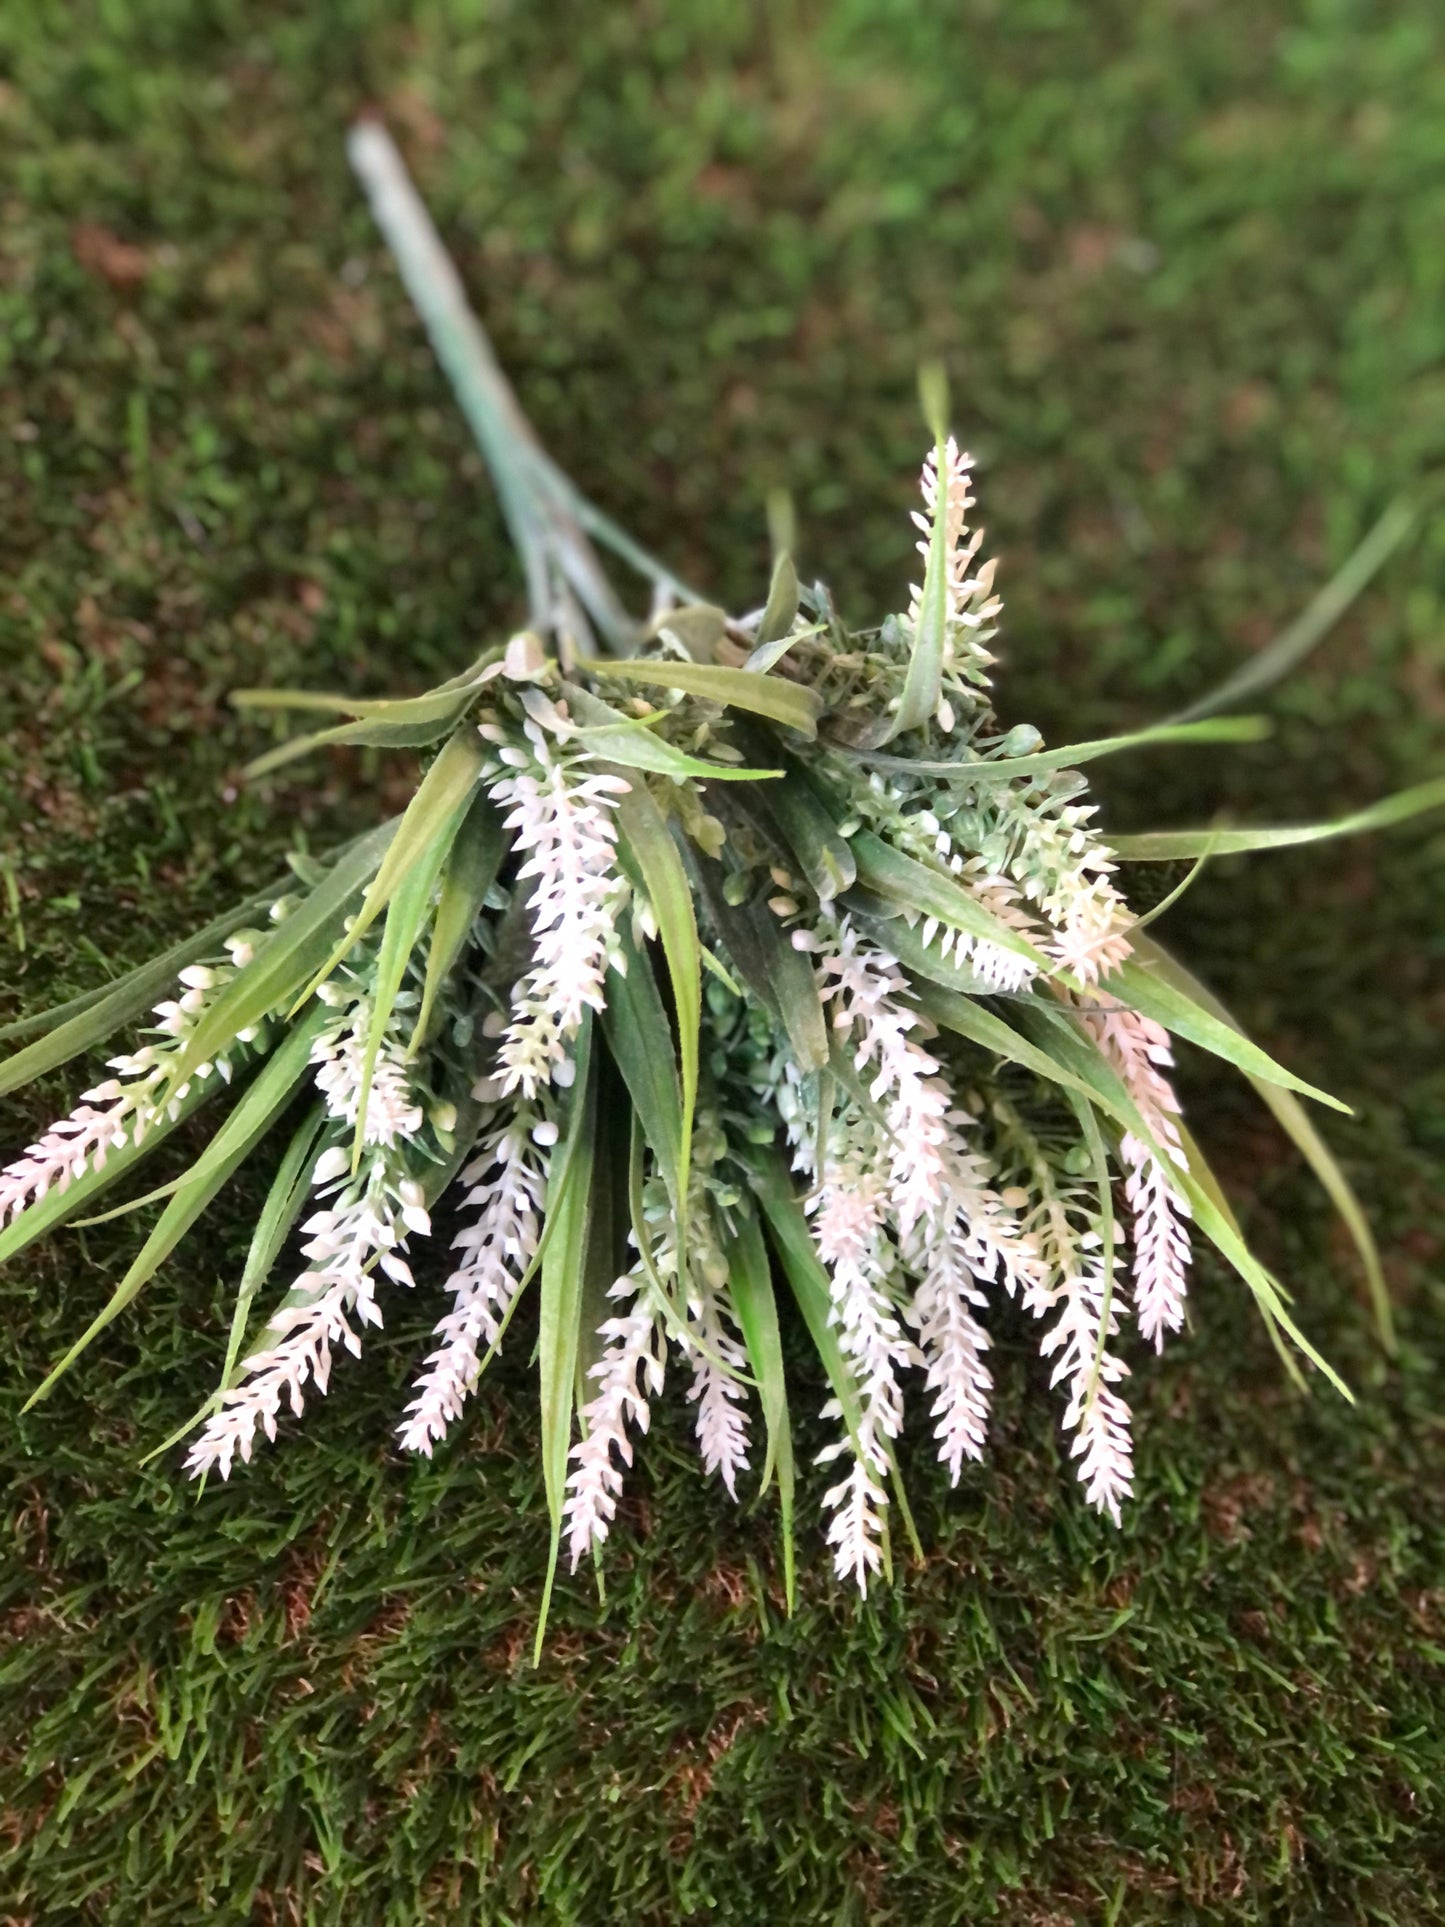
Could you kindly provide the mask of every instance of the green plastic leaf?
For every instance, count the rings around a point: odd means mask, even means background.
[[[1052,970],[1051,962],[1026,939],[991,914],[953,878],[896,850],[870,831],[860,831],[850,839],[860,884],[906,910],[912,910],[1027,958],[1043,971]]]
[[[499,870],[507,845],[500,815],[484,794],[475,794],[447,855],[428,954],[422,1000],[410,1045],[412,1056],[427,1039],[437,998],[460,954]]]
[[[1445,805],[1445,777],[1437,777],[1328,822],[1299,826],[1262,826],[1234,829],[1223,826],[1197,830],[1168,831],[1119,836],[1110,840],[1114,853],[1127,861],[1158,862],[1205,855],[1225,855],[1290,847],[1380,830]]]
[[[297,1006],[315,991],[362,938],[413,868],[428,862],[440,838],[449,848],[448,829],[452,835],[479,781],[486,760],[478,731],[467,726],[452,736],[432,763],[399,823],[363,899],[355,919],[297,1001]]]
[[[105,1305],[49,1373],[25,1405],[26,1410],[45,1398],[81,1353],[131,1303],[289,1103],[308,1067],[311,1045],[326,1013],[320,1009],[310,1020],[293,1028],[242,1096],[209,1145],[175,1191],[150,1236]]]
[[[723,610],[713,605],[692,603],[669,609],[656,618],[649,628],[651,635],[666,631],[699,663],[708,663],[713,659],[717,646],[726,634],[727,616]]]
[[[473,799],[465,796],[441,822],[431,841],[422,847],[400,879],[388,907],[378,955],[358,1091],[358,1112],[353,1155],[353,1171],[358,1167],[363,1148],[366,1113],[377,1061],[413,953],[431,914],[433,890]],[[407,835],[405,819],[397,840]]]
[[[789,1612],[793,1611],[795,1591],[794,1504],[795,1474],[786,1384],[775,1296],[766,1247],[755,1215],[749,1210],[736,1213],[734,1237],[726,1247],[732,1303],[744,1338],[752,1373],[757,1385],[766,1426],[767,1448],[759,1489],[765,1493],[775,1469],[777,1474],[783,1539],[785,1593]]]
[[[335,942],[333,932],[351,900],[375,872],[396,834],[399,819],[392,819],[348,848],[323,878],[257,948],[251,962],[238,972],[200,1016],[180,1052],[170,1081],[173,1088],[189,1078],[198,1064],[210,1061],[232,1043],[238,1032],[260,1023],[268,1014],[288,1004]]]
[[[756,640],[761,649],[789,637],[799,608],[799,583],[796,568],[790,554],[785,551],[778,555],[774,567],[766,606],[758,628]],[[756,649],[745,667],[756,674],[759,667]]]
[[[1253,743],[1266,739],[1273,731],[1267,718],[1241,717],[1190,723],[1157,725],[1138,731],[1014,757],[931,760],[901,757],[870,749],[843,752],[872,767],[912,775],[925,775],[974,785],[991,782],[1002,782],[1064,768],[1072,768],[1113,754],[1158,745],[1232,743]]]
[[[1245,1075],[1299,1093],[1348,1116],[1351,1107],[1292,1074],[1230,1024],[1221,1021],[1188,990],[1132,957],[1113,973],[1104,988],[1114,988],[1123,1001],[1171,1031],[1235,1065]],[[1140,959],[1148,953],[1141,948]]]
[[[751,993],[784,1025],[794,1057],[805,1072],[822,1070],[829,1061],[828,1033],[811,962],[791,945],[765,901],[751,900],[738,906],[728,903],[722,891],[726,873],[720,864],[698,856],[693,867],[710,916],[726,947],[728,961]]]
[[[416,697],[396,699],[358,699],[345,694],[269,688],[235,690],[229,699],[234,707],[245,710],[278,709],[340,714],[356,719],[403,725],[439,723],[453,726],[480,689],[479,664],[464,678]]]
[[[939,440],[935,450],[940,493],[933,519],[924,580],[906,680],[896,715],[886,740],[930,722],[937,711],[941,695],[948,612],[948,521],[944,491],[946,464],[944,442]]]
[[[635,683],[676,689],[703,699],[758,714],[810,737],[815,736],[823,702],[815,690],[785,679],[738,668],[647,660],[621,660],[613,662],[589,662],[585,666],[592,675]]]
[[[656,712],[646,719],[627,717],[578,685],[564,681],[561,687],[571,714],[579,727],[580,748],[586,755],[681,781],[696,779],[732,781],[756,781],[779,777],[782,770],[749,768],[691,757],[652,731],[652,726],[665,719],[668,711]]]
[[[683,1113],[671,1029],[647,953],[635,945],[628,930],[618,932],[619,947],[626,962],[625,972],[609,970],[606,985],[606,1005],[601,1017],[611,1054],[625,1081],[647,1143],[660,1164],[681,1221],[683,1201],[687,1195],[681,1181],[684,1168]]]
[[[1203,716],[1254,695],[1283,679],[1321,642],[1416,525],[1420,504],[1402,499],[1391,504],[1349,558],[1288,629],[1211,692],[1179,711],[1171,721],[1179,722]]]
[[[1249,1081],[1305,1159],[1342,1219],[1360,1257],[1382,1343],[1392,1353],[1396,1348],[1393,1313],[1379,1252],[1364,1210],[1337,1160],[1294,1095],[1252,1075]],[[1187,992],[1221,1022],[1239,1031],[1239,1024],[1213,993],[1162,947],[1146,939],[1138,946],[1155,970]]]
[[[573,1415],[596,1148],[596,1086],[589,1076],[585,1089],[574,1088],[574,1103],[581,1121],[573,1150],[555,1183],[549,1183],[545,1217],[552,1234],[540,1267],[539,1359],[541,1454],[551,1533],[547,1573],[534,1647],[534,1664],[539,1663],[559,1554]]]
[[[850,889],[857,881],[857,864],[849,841],[837,834],[835,818],[792,759],[780,758],[786,770],[782,780],[763,789],[738,792],[735,806],[743,809],[765,831],[784,857],[791,857],[821,900],[829,903]],[[740,746],[749,756],[766,753],[756,737],[744,733]]]
[[[775,1251],[806,1324],[856,1451],[861,1429],[862,1410],[854,1372],[841,1349],[831,1316],[832,1300],[828,1278],[816,1250],[807,1221],[777,1152],[760,1150],[747,1158],[751,1182],[766,1219]]]
[[[698,1087],[701,1010],[701,952],[689,879],[665,817],[644,786],[636,785],[618,801],[619,853],[651,903],[668,969],[677,1021],[678,1056],[681,1072],[681,1145],[675,1192],[680,1240],[685,1240],[691,1145]],[[686,1273],[680,1243],[679,1272]]]
[[[244,772],[251,778],[260,778],[299,758],[330,747],[424,748],[442,739],[453,725],[449,717],[434,722],[392,723],[359,721],[290,739],[247,764]]]

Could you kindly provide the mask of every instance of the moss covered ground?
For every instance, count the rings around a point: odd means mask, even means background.
[[[1445,49],[1435,0],[1011,0],[555,5],[482,0],[57,0],[0,11],[0,791],[0,1011],[35,1009],[140,959],[272,873],[293,841],[321,848],[411,781],[404,762],[347,757],[248,789],[236,774],[260,738],[226,709],[227,690],[264,681],[409,691],[452,671],[516,612],[517,584],[484,476],[345,171],[340,135],[364,102],[387,111],[543,436],[589,491],[721,599],[753,602],[766,573],[765,494],[792,487],[811,567],[856,611],[894,607],[909,570],[920,356],[943,354],[1005,572],[1010,715],[1064,742],[1150,718],[1200,691],[1276,633],[1395,496],[1427,486],[1445,446]],[[904,1462],[928,1557],[862,1609],[828,1577],[807,1481],[798,1612],[784,1617],[773,1505],[734,1510],[698,1478],[676,1406],[655,1427],[609,1554],[606,1605],[588,1580],[562,1585],[542,1666],[529,1663],[546,1543],[525,1341],[513,1346],[434,1465],[400,1463],[389,1433],[429,1323],[425,1286],[283,1447],[198,1502],[171,1457],[138,1466],[210,1386],[264,1168],[238,1182],[194,1244],[42,1407],[19,1406],[136,1245],[135,1220],[65,1234],[0,1278],[0,1919],[13,1923],[842,1922],[1381,1922],[1445,1919],[1445,1508],[1438,1399],[1445,1227],[1445,833],[1426,822],[1389,838],[1216,867],[1169,917],[1168,935],[1268,1045],[1356,1107],[1327,1127],[1378,1224],[1403,1336],[1393,1365],[1374,1347],[1349,1252],[1295,1156],[1246,1092],[1198,1058],[1183,1067],[1194,1128],[1358,1403],[1292,1390],[1238,1285],[1201,1259],[1192,1331],[1136,1374],[1140,1493],[1120,1532],[1086,1513],[1066,1466],[1029,1332],[999,1320],[993,1455],[949,1494],[914,1436]],[[1439,769],[1445,524],[1424,526],[1284,694],[1271,744],[1098,766],[1109,823],[1326,813]],[[74,1074],[3,1104],[7,1146],[66,1104]]]

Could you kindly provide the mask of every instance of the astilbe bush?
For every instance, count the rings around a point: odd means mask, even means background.
[[[327,741],[425,750],[431,761],[407,811],[320,863],[297,856],[294,877],[127,978],[9,1031],[40,1033],[0,1069],[9,1090],[155,1010],[149,1041],[109,1061],[113,1074],[0,1174],[0,1257],[9,1258],[121,1181],[194,1110],[226,1089],[239,1092],[200,1160],[161,1193],[165,1209],[111,1300],[40,1390],[131,1300],[253,1148],[290,1126],[239,1287],[222,1382],[196,1416],[186,1467],[227,1477],[357,1353],[445,1203],[457,1224],[434,1332],[397,1430],[402,1448],[430,1455],[457,1421],[529,1286],[539,1293],[539,1436],[555,1538],[574,1565],[603,1545],[669,1361],[684,1380],[703,1466],[732,1495],[777,1478],[791,1581],[792,1444],[778,1297],[791,1297],[815,1344],[828,1425],[822,1499],[836,1573],[861,1588],[888,1566],[896,1439],[919,1404],[951,1481],[987,1449],[990,1313],[1008,1296],[1035,1318],[1086,1501],[1118,1521],[1132,1485],[1126,1330],[1158,1349],[1185,1321],[1192,1232],[1218,1246],[1273,1327],[1328,1373],[1290,1318],[1281,1288],[1247,1248],[1182,1115],[1171,1080],[1171,1034],[1218,1053],[1253,1079],[1348,1211],[1372,1278],[1379,1264],[1346,1186],[1294,1094],[1320,1097],[1243,1037],[1211,997],[1150,939],[1118,887],[1120,861],[1192,858],[1320,833],[1203,831],[1103,840],[1078,765],[1131,742],[1248,739],[1257,723],[1203,720],[1052,752],[993,708],[1000,593],[975,520],[971,462],[940,427],[922,475],[918,579],[902,612],[856,631],[780,551],[765,606],[737,617],[696,598],[577,494],[532,439],[384,133],[365,126],[352,139],[358,172],[494,470],[527,574],[530,620],[437,691],[387,703],[258,690],[237,698],[251,707],[331,709],[349,720],[269,751],[260,771]],[[594,540],[642,570],[653,591],[648,620],[631,619],[600,565]],[[252,1311],[295,1232],[305,1264],[255,1330]],[[1366,827],[1442,800],[1435,783],[1355,820]]]

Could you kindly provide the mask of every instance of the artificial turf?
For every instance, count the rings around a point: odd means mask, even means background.
[[[364,103],[387,112],[544,438],[594,497],[723,601],[752,605],[767,574],[766,493],[793,489],[809,568],[856,613],[896,607],[909,573],[919,359],[942,353],[1003,568],[1009,668],[1002,708],[1064,742],[1151,718],[1204,689],[1280,628],[1397,494],[1427,498],[1445,445],[1445,47],[1434,0],[1195,0],[562,5],[61,0],[0,12],[0,638],[3,1014],[38,1008],[137,961],[271,875],[294,840],[320,849],[412,780],[404,759],[348,756],[248,789],[236,772],[261,739],[225,707],[230,688],[263,682],[409,691],[454,670],[516,615],[518,586],[485,478],[344,168],[342,130]],[[1271,1048],[1356,1107],[1326,1126],[1378,1225],[1403,1337],[1393,1364],[1374,1346],[1349,1250],[1296,1158],[1247,1094],[1200,1058],[1183,1066],[1193,1127],[1358,1403],[1291,1388],[1238,1285],[1200,1257],[1191,1331],[1159,1360],[1134,1350],[1140,1491],[1119,1532],[1085,1511],[1027,1330],[999,1318],[992,1454],[950,1494],[917,1426],[903,1457],[927,1556],[862,1608],[828,1576],[817,1519],[823,1472],[804,1482],[799,1608],[784,1616],[773,1503],[736,1511],[699,1477],[676,1401],[647,1440],[605,1573],[560,1586],[542,1666],[529,1663],[547,1545],[524,1331],[434,1465],[402,1463],[390,1433],[429,1326],[426,1281],[282,1447],[199,1499],[170,1456],[138,1465],[209,1389],[265,1168],[244,1175],[187,1250],[40,1408],[19,1406],[137,1244],[136,1219],[64,1234],[0,1274],[5,1546],[0,1575],[0,1919],[9,1923],[822,1922],[1426,1922],[1445,1918],[1445,1576],[1440,1429],[1445,837],[1427,822],[1392,837],[1216,866],[1170,914],[1166,933]],[[1445,523],[1431,516],[1273,708],[1271,743],[1098,766],[1110,824],[1321,814],[1435,772],[1442,737]],[[83,1081],[76,1066],[0,1110],[17,1147]],[[821,1394],[795,1345],[803,1446]]]

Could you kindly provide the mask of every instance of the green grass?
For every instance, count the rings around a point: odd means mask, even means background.
[[[345,172],[340,135],[360,103],[384,104],[541,432],[583,485],[686,574],[745,604],[765,582],[767,489],[792,487],[812,566],[860,613],[895,606],[909,569],[920,358],[942,354],[1005,568],[1010,714],[1065,742],[1147,720],[1197,693],[1281,627],[1396,494],[1425,484],[1445,452],[1445,49],[1432,0],[1089,4],[1082,0],[562,6],[73,0],[0,17],[0,793],[16,913],[0,881],[4,1012],[37,1008],[138,959],[274,872],[285,847],[364,825],[411,775],[404,762],[345,756],[251,792],[235,774],[262,739],[225,709],[227,689],[263,681],[410,690],[451,672],[515,612],[517,585],[484,476]],[[799,1611],[784,1618],[773,1506],[735,1512],[698,1478],[676,1402],[649,1439],[609,1556],[606,1606],[582,1580],[559,1585],[544,1663],[529,1665],[547,1543],[524,1334],[434,1466],[401,1464],[389,1436],[429,1323],[424,1286],[283,1448],[199,1499],[171,1459],[136,1468],[212,1382],[263,1169],[41,1408],[18,1409],[137,1243],[133,1220],[68,1234],[0,1277],[6,1560],[0,1571],[0,1918],[25,1923],[800,1922],[1426,1922],[1445,1918],[1445,1557],[1438,1412],[1445,1159],[1445,836],[1426,822],[1389,838],[1219,866],[1170,914],[1167,933],[1267,1045],[1357,1107],[1326,1126],[1374,1216],[1401,1311],[1402,1356],[1388,1369],[1372,1346],[1347,1245],[1269,1119],[1199,1059],[1184,1067],[1192,1120],[1311,1333],[1358,1388],[1358,1405],[1291,1390],[1239,1287],[1202,1259],[1190,1335],[1136,1372],[1140,1496],[1119,1533],[1087,1514],[1062,1457],[1029,1333],[1000,1320],[993,1454],[950,1495],[917,1428],[904,1460],[928,1559],[862,1610],[828,1578],[808,1476]],[[1113,825],[1324,813],[1436,772],[1444,717],[1445,523],[1434,517],[1281,698],[1273,744],[1098,766]],[[7,1146],[65,1104],[74,1076],[3,1105]]]

